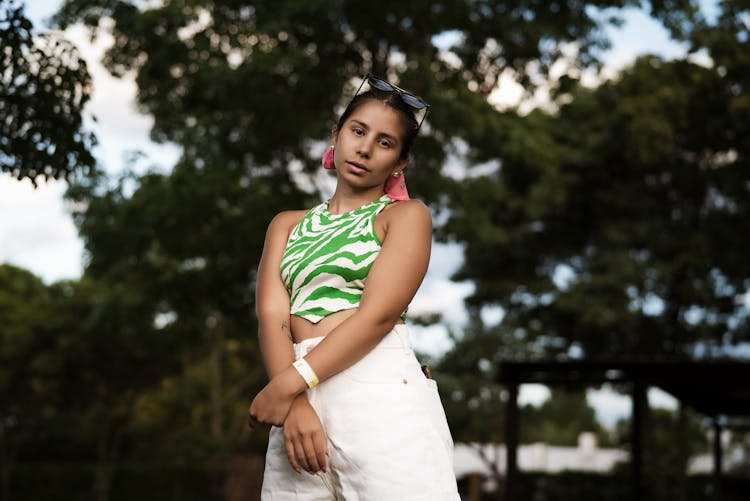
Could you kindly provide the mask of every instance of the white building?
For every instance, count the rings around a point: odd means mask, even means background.
[[[519,446],[517,453],[519,469],[523,471],[533,471],[549,473],[557,473],[568,470],[604,473],[611,471],[616,463],[627,461],[629,452],[619,449],[598,447],[595,433],[585,432],[579,435],[577,447],[552,446],[544,443],[537,443]],[[454,472],[459,479],[471,474],[479,474],[488,479],[487,489],[493,489],[492,480],[491,464],[495,464],[499,472],[504,473],[506,469],[506,450],[504,444],[465,444],[457,443],[454,449]]]
[[[616,464],[628,461],[629,455],[628,450],[615,448],[598,448],[596,436],[593,432],[584,432],[579,435],[577,447],[552,446],[542,443],[519,445],[517,453],[518,468],[522,471],[552,473],[558,473],[564,471],[580,471],[596,473],[606,473],[612,471]],[[506,449],[504,444],[470,444],[456,443],[454,454],[454,471],[458,480],[476,473],[486,479],[482,490],[495,490],[492,469],[493,464],[503,475],[506,470]],[[691,457],[688,463],[688,475],[699,474],[710,474],[713,470],[713,457],[709,452]],[[735,453],[728,453],[724,459],[724,468],[728,469],[742,461],[742,457]]]

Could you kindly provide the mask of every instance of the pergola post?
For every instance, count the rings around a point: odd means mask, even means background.
[[[641,381],[633,381],[632,408],[632,426],[630,439],[631,443],[631,457],[633,500],[638,501],[642,500],[644,492],[643,483],[643,421],[646,402],[645,386]]]
[[[714,431],[713,464],[713,501],[720,501],[722,498],[722,447],[721,439],[722,429],[718,416],[715,416],[713,423]]]
[[[677,501],[685,501],[687,490],[687,470],[689,455],[687,445],[687,419],[685,406],[681,400],[678,403],[678,448],[680,471],[679,471],[677,491]]]
[[[469,501],[481,501],[482,491],[481,493],[482,474],[478,473],[472,473],[468,475],[468,487]]]
[[[519,385],[515,380],[509,384],[509,390],[506,413],[506,466],[505,501],[516,501],[520,499],[519,494],[520,490],[517,460],[517,451],[519,439],[518,398],[518,389]]]

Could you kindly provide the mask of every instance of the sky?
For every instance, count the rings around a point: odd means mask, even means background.
[[[66,188],[63,181],[42,182],[36,190],[29,181],[19,181],[6,174],[0,174],[0,263],[5,262],[30,270],[48,283],[63,279],[75,279],[81,275],[83,264],[83,244],[61,198]],[[124,168],[126,152],[140,149],[147,157],[134,167],[136,171],[155,164],[167,170],[178,158],[179,150],[171,144],[155,144],[148,138],[152,120],[136,111],[134,103],[136,87],[131,79],[117,80],[108,75],[99,62],[108,42],[105,37],[92,44],[83,28],[73,26],[64,33],[65,37],[76,44],[86,59],[94,81],[94,93],[86,109],[86,127],[96,133],[99,143],[94,152],[98,162],[109,172],[114,174]],[[435,356],[450,348],[446,325],[459,330],[468,318],[461,302],[474,289],[470,283],[455,283],[449,279],[462,263],[462,250],[459,244],[435,244],[425,280],[409,309],[412,314],[444,313],[444,324],[425,328],[411,326],[412,337],[416,350]],[[671,41],[663,28],[639,9],[626,9],[624,26],[607,30],[613,47],[603,54],[606,75],[611,75],[643,53],[654,53],[666,58],[682,57],[687,47]],[[588,391],[588,400],[595,408],[600,421],[607,425],[630,413],[630,400],[605,389]],[[38,31],[44,28],[46,19],[61,5],[61,0],[26,0],[26,13]],[[521,94],[520,88],[509,79],[501,82],[502,91],[492,95],[492,99],[499,108],[516,104]],[[520,402],[538,404],[548,396],[548,390],[540,385],[523,385],[520,396]],[[652,406],[674,408],[676,402],[664,392],[653,390],[648,394]],[[705,0],[701,2],[704,13],[710,17],[715,10],[716,0]],[[499,321],[498,311],[487,310],[485,320]]]

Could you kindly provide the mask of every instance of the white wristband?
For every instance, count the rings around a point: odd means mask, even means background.
[[[293,362],[293,366],[299,373],[303,378],[307,384],[308,388],[312,388],[318,384],[319,380],[317,376],[311,367],[303,357]]]

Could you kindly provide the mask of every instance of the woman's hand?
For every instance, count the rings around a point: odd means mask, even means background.
[[[305,394],[300,394],[294,399],[283,426],[283,430],[287,455],[291,465],[300,474],[302,468],[313,474],[320,470],[327,472],[327,458],[329,454],[327,446],[327,439],[318,415],[309,402]]]
[[[253,400],[249,409],[249,424],[252,429],[260,423],[281,426],[286,418],[293,400],[297,395],[305,390],[307,386],[304,380],[293,367],[289,367],[274,377]]]

